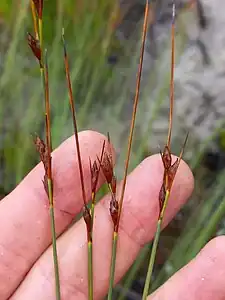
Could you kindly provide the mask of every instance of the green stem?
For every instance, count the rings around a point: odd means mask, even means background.
[[[114,283],[115,270],[116,260],[116,254],[118,238],[118,233],[114,231],[113,234],[112,252],[111,260],[110,275],[109,283],[108,298],[106,299],[111,300],[112,300],[113,289]]]
[[[156,232],[155,235],[154,239],[151,253],[149,263],[148,270],[145,283],[144,289],[142,297],[142,300],[146,300],[150,289],[150,285],[153,271],[156,255],[160,235],[161,231],[161,227],[167,205],[169,199],[170,193],[171,192],[167,190],[166,193],[164,203],[158,219]]]
[[[91,241],[88,241],[88,298],[89,300],[93,300],[93,244],[92,240]],[[91,223],[92,221],[91,228],[91,239],[92,239],[93,233],[94,212],[95,206],[95,193],[93,193],[92,196],[92,201],[90,213],[91,215]]]
[[[93,257],[92,252],[93,254],[92,244],[93,246],[92,241],[89,241],[88,244],[88,298],[89,300],[93,300]]]
[[[39,40],[41,52],[41,58],[43,64],[43,51],[42,53],[43,47],[43,23],[42,19],[39,18],[38,20],[39,34]]]
[[[126,296],[126,292],[128,291],[137,275],[137,274],[141,267],[144,262],[145,261],[146,261],[150,248],[150,244],[147,244],[143,249],[131,268],[128,275],[127,275],[125,280],[122,286],[123,288],[123,289],[119,296],[118,300],[125,300]]]
[[[93,229],[94,216],[95,204],[95,195],[92,195],[91,212],[90,210],[90,212],[92,220],[92,231]]]
[[[61,299],[60,288],[59,271],[58,260],[57,252],[56,237],[55,221],[54,212],[53,200],[52,189],[52,182],[49,178],[48,181],[48,188],[49,196],[50,208],[49,208],[51,223],[52,240],[53,256],[54,266],[55,280],[55,284],[56,300],[60,300]]]
[[[58,263],[57,248],[56,240],[57,240],[56,234],[55,221],[54,211],[53,190],[53,183],[51,178],[48,178],[47,183],[48,181],[48,189],[49,205],[49,209],[51,224],[52,241],[53,257],[54,266],[55,282],[55,288],[56,300],[60,300],[61,298],[60,288],[59,269]],[[46,98],[46,89],[48,89],[48,87],[46,84],[45,68],[44,63],[43,39],[43,24],[42,19],[39,18],[38,22],[39,36],[40,47],[41,51],[41,55],[40,70],[44,93],[44,94]],[[51,140],[51,133],[50,133],[47,139],[48,146],[48,150],[52,151]],[[47,108],[45,112],[47,115]],[[48,154],[51,155],[51,153]],[[47,130],[48,132],[48,127]],[[49,130],[50,132],[50,127]]]
[[[149,263],[148,270],[145,283],[144,290],[142,297],[142,300],[146,300],[149,292],[151,279],[154,265],[155,261],[157,248],[159,240],[161,229],[162,219],[159,219],[157,223],[157,227],[156,231],[152,248],[150,259]]]

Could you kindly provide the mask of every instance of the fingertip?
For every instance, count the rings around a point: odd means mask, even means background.
[[[181,299],[188,300],[197,300],[201,299],[208,300],[214,299],[219,300],[225,299],[225,288],[224,284],[225,268],[225,236],[220,236],[211,240],[189,264],[184,267],[174,275],[170,279],[151,295],[149,299],[160,300],[168,299],[172,297],[175,300]]]
[[[85,155],[86,154],[88,149],[95,149],[98,151],[103,148],[104,141],[105,143],[105,149],[107,152],[110,151],[113,157],[114,160],[115,158],[115,151],[113,145],[108,143],[108,140],[106,136],[96,131],[89,130],[85,130],[80,132],[79,133],[79,138],[80,146],[83,150],[81,154]],[[53,158],[57,155],[63,156],[64,153],[64,155],[68,155],[68,153],[72,151],[73,152],[76,150],[75,139],[74,135],[73,135],[67,139],[54,150],[53,154]]]
[[[164,170],[161,158],[159,154],[156,154],[145,159],[137,166],[129,176],[126,187],[122,212],[121,218],[120,227],[129,231],[127,234],[141,246],[148,242],[153,237],[157,220],[159,215],[159,193],[162,183]],[[164,228],[167,225],[189,198],[193,190],[193,176],[188,166],[185,162],[181,161],[170,196],[163,223]],[[111,201],[107,198],[104,204],[107,208],[109,206],[108,201]],[[130,224],[128,230],[126,224]]]
[[[165,226],[171,219],[188,200],[192,193],[194,188],[194,178],[191,170],[187,163],[183,159],[181,161],[174,179],[174,183],[173,183],[170,197],[168,202],[168,206],[166,210],[164,220]],[[161,157],[159,154],[152,155],[150,160],[151,166],[148,168],[152,168],[152,172],[156,182],[158,182],[158,194],[163,180],[163,175],[164,169]],[[178,157],[172,154],[172,161],[174,162]]]
[[[6,299],[19,284],[26,275],[28,271],[41,254],[44,252],[51,242],[51,229],[49,226],[49,204],[47,195],[42,182],[45,170],[42,163],[39,163],[24,179],[21,184],[2,201],[0,207],[0,217],[1,223],[5,229],[1,231],[0,244],[3,248],[8,250],[0,264],[0,269],[7,265],[7,270],[2,278],[0,286],[0,299],[4,294]],[[55,222],[57,235],[61,234],[73,220],[75,215],[81,211],[83,204],[78,164],[77,150],[73,135],[52,152],[54,202]],[[106,136],[94,131],[84,131],[79,134],[79,138],[84,180],[86,197],[89,201],[91,194],[91,183],[89,157],[93,162],[101,152],[105,140],[105,151],[109,152],[115,157],[114,151],[111,145],[108,144]],[[104,181],[104,177],[99,175],[99,188]],[[12,247],[14,243],[12,241],[16,241],[17,249],[16,254]],[[16,266],[16,277],[13,273]],[[8,285],[8,278],[10,278],[10,285]]]
[[[176,182],[182,182],[183,187],[184,186],[186,186],[187,190],[186,188],[187,195],[190,195],[192,193],[194,186],[194,179],[193,174],[190,168],[187,163],[183,160],[181,160],[175,178],[174,184],[176,187]],[[156,173],[156,176],[161,176],[161,175],[163,171],[163,165],[161,157],[159,154],[155,154],[151,156],[146,159],[149,160]],[[174,155],[172,155],[172,161],[175,162],[175,161],[178,157]]]

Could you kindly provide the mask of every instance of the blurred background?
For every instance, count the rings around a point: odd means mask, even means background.
[[[225,188],[225,132],[224,127],[225,113],[225,13],[220,0],[176,0],[177,13],[176,23],[175,105],[172,144],[172,152],[178,155],[189,130],[189,139],[185,154],[185,160],[190,164],[195,176],[195,191],[190,201],[163,232],[157,257],[157,263],[154,274],[154,290],[197,254],[209,239],[225,232],[225,224],[224,220],[225,204],[224,194]],[[105,134],[109,132],[118,155],[117,168],[118,179],[122,176],[129,127],[135,90],[135,84],[140,44],[141,29],[145,5],[145,0],[95,0],[91,1],[85,0],[44,0],[44,41],[49,57],[50,94],[51,98],[53,146],[57,147],[60,143],[72,134],[72,125],[68,102],[64,70],[61,31],[64,26],[71,67],[71,73],[77,108],[79,130],[88,129],[97,130]],[[43,97],[38,64],[34,59],[27,45],[26,36],[27,31],[34,33],[28,0],[1,0],[0,5],[0,192],[1,198],[11,191],[34,166],[38,161],[38,156],[32,142],[32,134],[37,133],[43,136],[44,124],[43,111]],[[166,140],[168,123],[170,64],[170,40],[172,0],[152,0],[148,34],[145,52],[141,91],[130,169],[134,168],[145,157],[162,149]],[[147,267],[150,245],[146,245],[122,282],[117,286],[115,299],[140,299]]]

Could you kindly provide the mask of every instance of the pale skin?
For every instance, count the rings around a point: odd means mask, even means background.
[[[42,164],[38,164],[14,191],[0,202],[0,300],[25,300],[35,299],[48,300],[54,300],[54,282],[51,243],[51,235],[48,210],[48,200],[41,181],[44,173]],[[53,152],[53,167],[57,232],[60,236],[57,243],[60,268],[60,273],[62,300],[87,299],[87,264],[86,231],[84,221],[80,220],[66,231],[73,218],[82,209],[82,202],[74,141],[73,136]],[[159,155],[155,155],[146,159],[129,175],[121,218],[116,270],[116,283],[120,280],[137,256],[142,246],[152,239],[155,231],[158,212],[158,194],[162,180],[163,166]],[[197,257],[175,275],[152,295],[147,299],[160,300],[213,300],[225,300],[225,240],[223,236],[210,241]],[[96,213],[94,231],[94,287],[95,299],[103,299],[107,292],[111,251],[111,245],[112,225],[108,209],[110,196],[106,196],[96,207]],[[193,177],[189,167],[182,161],[174,183],[165,219],[164,226],[168,223],[187,200],[193,191]],[[104,136],[96,132],[86,131],[79,134],[84,170],[86,191],[90,199],[90,186],[89,155],[93,160],[101,152]],[[100,177],[99,187],[103,182],[104,178]]]

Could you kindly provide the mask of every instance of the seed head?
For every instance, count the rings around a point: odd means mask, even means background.
[[[41,19],[42,19],[43,11],[43,0],[32,0],[34,4],[36,11],[38,15],[38,18]]]
[[[30,47],[34,55],[38,60],[41,65],[41,51],[39,42],[32,34],[28,33],[27,34],[27,38],[28,44]]]
[[[165,169],[168,170],[170,168],[172,161],[171,153],[169,147],[167,146],[165,146],[163,153],[161,155],[163,163]]]
[[[101,165],[104,175],[108,184],[111,184],[114,176],[113,167],[112,161],[109,155],[105,152],[103,156],[103,159]]]
[[[114,231],[115,231],[118,225],[119,208],[119,205],[117,200],[113,197],[112,198],[110,202],[110,212],[111,216],[114,226]]]
[[[86,224],[87,230],[88,241],[91,242],[92,240],[92,235],[91,237],[92,229],[92,220],[90,212],[87,206],[85,205],[83,208],[83,217]]]
[[[165,184],[163,183],[160,190],[159,195],[159,200],[160,214],[161,212],[162,211],[165,200],[166,193]]]
[[[97,163],[95,160],[93,164],[92,165],[90,158],[89,160],[90,164],[91,180],[91,187],[92,193],[95,193],[96,191],[98,181],[99,173],[100,169],[98,168]]]
[[[170,168],[169,168],[167,176],[168,176],[168,190],[171,190],[172,185],[177,171],[179,166],[179,159],[176,159],[176,160],[173,165],[172,164]]]

